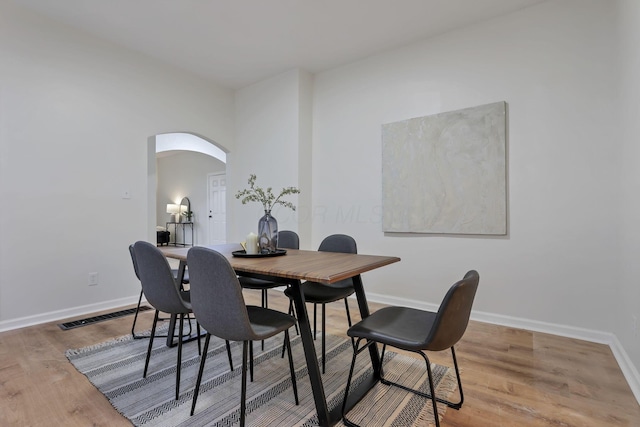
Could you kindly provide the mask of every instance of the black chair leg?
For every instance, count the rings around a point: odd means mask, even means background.
[[[243,344],[242,367],[241,402],[240,425],[241,427],[245,427],[246,407],[246,390],[247,368],[247,354],[250,343],[249,341],[244,341]]]
[[[290,370],[291,374],[292,386],[296,405],[299,405],[297,386],[295,371],[293,364],[292,354],[291,347],[290,339],[288,330],[284,330],[285,338],[285,344],[287,348],[289,363]]]
[[[196,384],[193,397],[190,415],[193,416],[197,399],[201,382],[206,359],[210,340],[211,335],[208,332],[206,335],[204,347],[204,352],[201,356],[200,366]],[[228,346],[228,340],[227,343]]]
[[[435,396],[435,389],[433,384],[431,367],[430,366],[430,362],[428,358],[425,354],[421,352],[426,362],[430,389],[432,403],[433,407],[433,411],[435,422],[435,427],[440,427],[438,411],[437,410],[437,400]]]
[[[435,395],[435,388],[433,384],[433,378],[430,361],[427,355],[421,351],[414,351],[421,355],[425,362],[427,369],[429,383],[430,389],[430,393],[425,393],[385,379],[382,375],[382,369],[380,370],[381,374],[380,381],[386,385],[391,385],[400,388],[418,395],[432,400],[435,422],[435,426],[440,427],[439,418],[437,410],[437,402],[447,405],[447,406],[457,410],[461,408],[464,398],[460,376],[454,348],[452,346],[451,348],[458,385],[460,397],[460,401],[456,403],[440,398]],[[382,352],[383,356],[386,346],[385,345]]]
[[[316,339],[316,335],[317,325],[316,321],[317,317],[317,304],[314,303],[314,340]]]
[[[322,329],[321,336],[322,344],[321,342],[322,352],[322,373],[325,374],[326,358],[325,334],[326,324],[326,304],[323,303],[322,306],[322,320],[321,318],[322,324]]]
[[[463,395],[460,387],[460,394],[461,398],[460,403],[455,403],[436,397],[430,360],[424,352],[420,351],[414,351],[421,355],[425,362],[427,369],[430,393],[425,393],[385,379],[381,376],[380,380],[382,384],[394,386],[413,393],[423,397],[428,398],[432,401],[434,417],[435,427],[440,427],[439,417],[437,407],[437,401],[458,410],[461,407],[463,399]],[[353,357],[344,397],[342,411],[343,422],[346,426],[353,427],[358,427],[356,424],[348,420],[345,413],[348,397],[348,393],[352,377],[357,355],[371,345],[376,341],[368,341],[362,348],[358,348],[360,341],[364,338],[358,338],[355,345]],[[455,359],[455,352],[452,347],[452,353],[454,360],[454,364],[456,368],[456,373],[458,380],[458,386],[461,387],[461,382],[458,373],[457,361]],[[382,376],[382,366],[386,347],[386,343],[382,349],[380,363],[380,371]]]
[[[267,289],[262,289],[262,307],[264,308],[268,308]],[[261,343],[261,351],[264,351],[264,340],[262,340]]]
[[[137,320],[137,319],[141,304],[141,300],[143,295],[143,291],[141,290],[138,302],[135,313],[131,330],[132,335],[134,339],[139,339],[144,337],[135,334],[135,327]]]
[[[464,397],[462,385],[457,360],[455,353],[454,347],[451,347],[452,357],[454,364],[458,386],[460,401],[457,403],[450,403],[447,405],[455,409],[460,409],[464,401]]]
[[[342,407],[342,420],[345,425],[349,427],[360,427],[346,418],[346,408],[348,400],[348,394],[352,379],[357,356],[359,354],[366,349],[372,345],[376,345],[374,341],[369,341],[359,349],[358,347],[360,343],[363,338],[358,338],[355,346],[353,350],[353,355],[349,373],[345,390]],[[382,366],[382,358],[379,365]]]
[[[423,397],[430,399],[434,399],[438,402],[447,405],[447,406],[457,410],[461,408],[464,394],[460,393],[461,398],[460,402],[456,403],[436,396],[432,393],[431,394],[420,391],[395,382],[390,381],[384,378],[382,370],[380,380],[384,385],[394,386]],[[430,375],[431,370],[429,365],[431,365],[427,355],[421,351],[413,351],[420,355],[425,361],[428,367],[427,371]],[[456,367],[456,373],[459,389],[461,386],[460,375],[458,375],[457,362],[454,357],[454,364]],[[386,345],[383,345],[382,356],[383,358],[386,346]]]
[[[192,335],[192,331],[191,316],[189,315],[187,315],[187,319],[189,326],[189,330],[187,336],[191,336]]]
[[[183,336],[184,314],[180,314],[179,329],[178,352],[177,358],[176,377],[176,389],[175,387],[176,395],[176,400],[180,399],[179,398],[180,377],[181,371],[181,358],[182,354]]]
[[[349,306],[347,298],[344,299],[346,312],[348,324],[349,328],[350,327],[352,326],[352,322],[350,314]],[[355,347],[355,340],[352,336],[351,338],[352,346]]]
[[[347,298],[344,299],[346,313],[347,317],[348,325],[350,327],[352,326],[352,322],[351,319],[349,306]]]
[[[290,298],[289,303],[289,308],[287,314],[291,315],[297,318],[295,314],[294,309],[293,301]],[[297,321],[294,325],[294,326],[296,330],[296,334],[299,335],[299,331],[297,323]]]
[[[227,339],[225,342],[229,361],[230,370],[232,371],[234,370],[231,351],[230,344],[230,343]]]
[[[156,327],[159,315],[159,311],[155,310],[154,320],[153,322],[150,339],[147,353],[146,357],[144,370],[143,374],[143,378],[146,378],[151,353],[152,349],[153,342],[155,335]]]
[[[295,312],[292,301],[290,299],[290,302],[288,314],[291,315],[297,319],[297,318],[295,314]],[[285,350],[285,345],[283,344],[281,355],[281,358],[284,358]],[[297,325],[297,321],[296,319],[296,323],[294,325],[299,336],[299,333]]]
[[[202,355],[201,344],[201,331],[200,324],[196,322],[197,333],[198,341],[198,354],[201,355]]]
[[[250,374],[250,381],[253,382],[253,370],[254,372],[253,366],[254,368],[253,361],[253,341],[250,341],[248,345],[249,347],[249,354]]]

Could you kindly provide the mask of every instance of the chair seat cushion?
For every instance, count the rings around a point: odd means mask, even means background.
[[[346,298],[355,292],[353,286],[349,283],[345,285],[343,282],[349,282],[347,281],[340,282],[339,286],[323,284],[315,282],[308,281],[301,284],[301,288],[305,298],[306,302],[313,303],[329,303]],[[292,290],[289,288],[283,293],[290,298],[293,298]]]
[[[375,312],[366,318],[349,328],[347,332],[348,336],[356,338],[360,337],[378,342],[402,349],[413,351],[427,349],[427,341],[437,313],[404,307],[385,307]]]
[[[238,279],[242,287],[248,289],[268,289],[287,285],[284,283],[280,283],[276,281],[267,280],[265,275],[265,279],[254,278],[252,277],[239,276]]]
[[[268,338],[277,334],[289,328],[295,324],[296,320],[295,318],[279,311],[255,306],[247,306],[248,315],[251,326],[255,334],[252,340],[260,340]]]

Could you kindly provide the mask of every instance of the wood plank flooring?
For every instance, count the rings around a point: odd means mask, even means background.
[[[465,394],[465,402],[461,410],[448,409],[441,425],[450,427],[555,426],[595,427],[610,426],[640,426],[640,408],[622,374],[608,346],[539,333],[476,322],[471,322],[466,334],[456,348]],[[77,372],[64,356],[65,350],[87,346],[130,333],[133,315],[66,331],[59,329],[56,322],[0,333],[0,426],[126,426],[130,425],[88,381],[83,375]],[[346,323],[343,303],[327,305],[327,331],[333,334],[344,334]],[[269,291],[269,303],[272,308],[286,310],[288,301],[279,291]],[[430,354],[432,362],[450,366],[450,351]],[[138,320],[139,329],[150,328],[153,310],[141,314]],[[245,291],[247,303],[259,304],[259,291]],[[356,302],[351,301],[352,313],[357,313]],[[372,312],[381,305],[371,304]]]

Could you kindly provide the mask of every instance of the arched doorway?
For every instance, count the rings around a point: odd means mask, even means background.
[[[191,133],[171,133],[157,135],[149,138],[148,145],[148,213],[151,241],[155,241],[156,229],[164,227],[171,221],[171,215],[167,211],[167,204],[179,204],[182,197],[188,197],[191,202],[191,209],[194,213],[191,227],[171,227],[172,241],[178,241],[183,243],[204,245],[211,244],[210,237],[214,218],[209,211],[211,206],[210,175],[214,174],[224,178],[226,171],[226,151],[214,142]],[[226,205],[225,197],[216,199],[216,203]],[[223,208],[223,224],[227,223]],[[226,236],[226,224],[222,231]]]

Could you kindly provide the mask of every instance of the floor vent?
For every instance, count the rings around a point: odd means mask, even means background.
[[[67,330],[88,325],[103,321],[121,317],[133,314],[136,312],[136,308],[132,308],[119,311],[91,317],[87,318],[64,323],[57,325],[63,330]],[[151,310],[151,307],[147,306],[140,306],[139,310],[140,312],[144,311]]]

